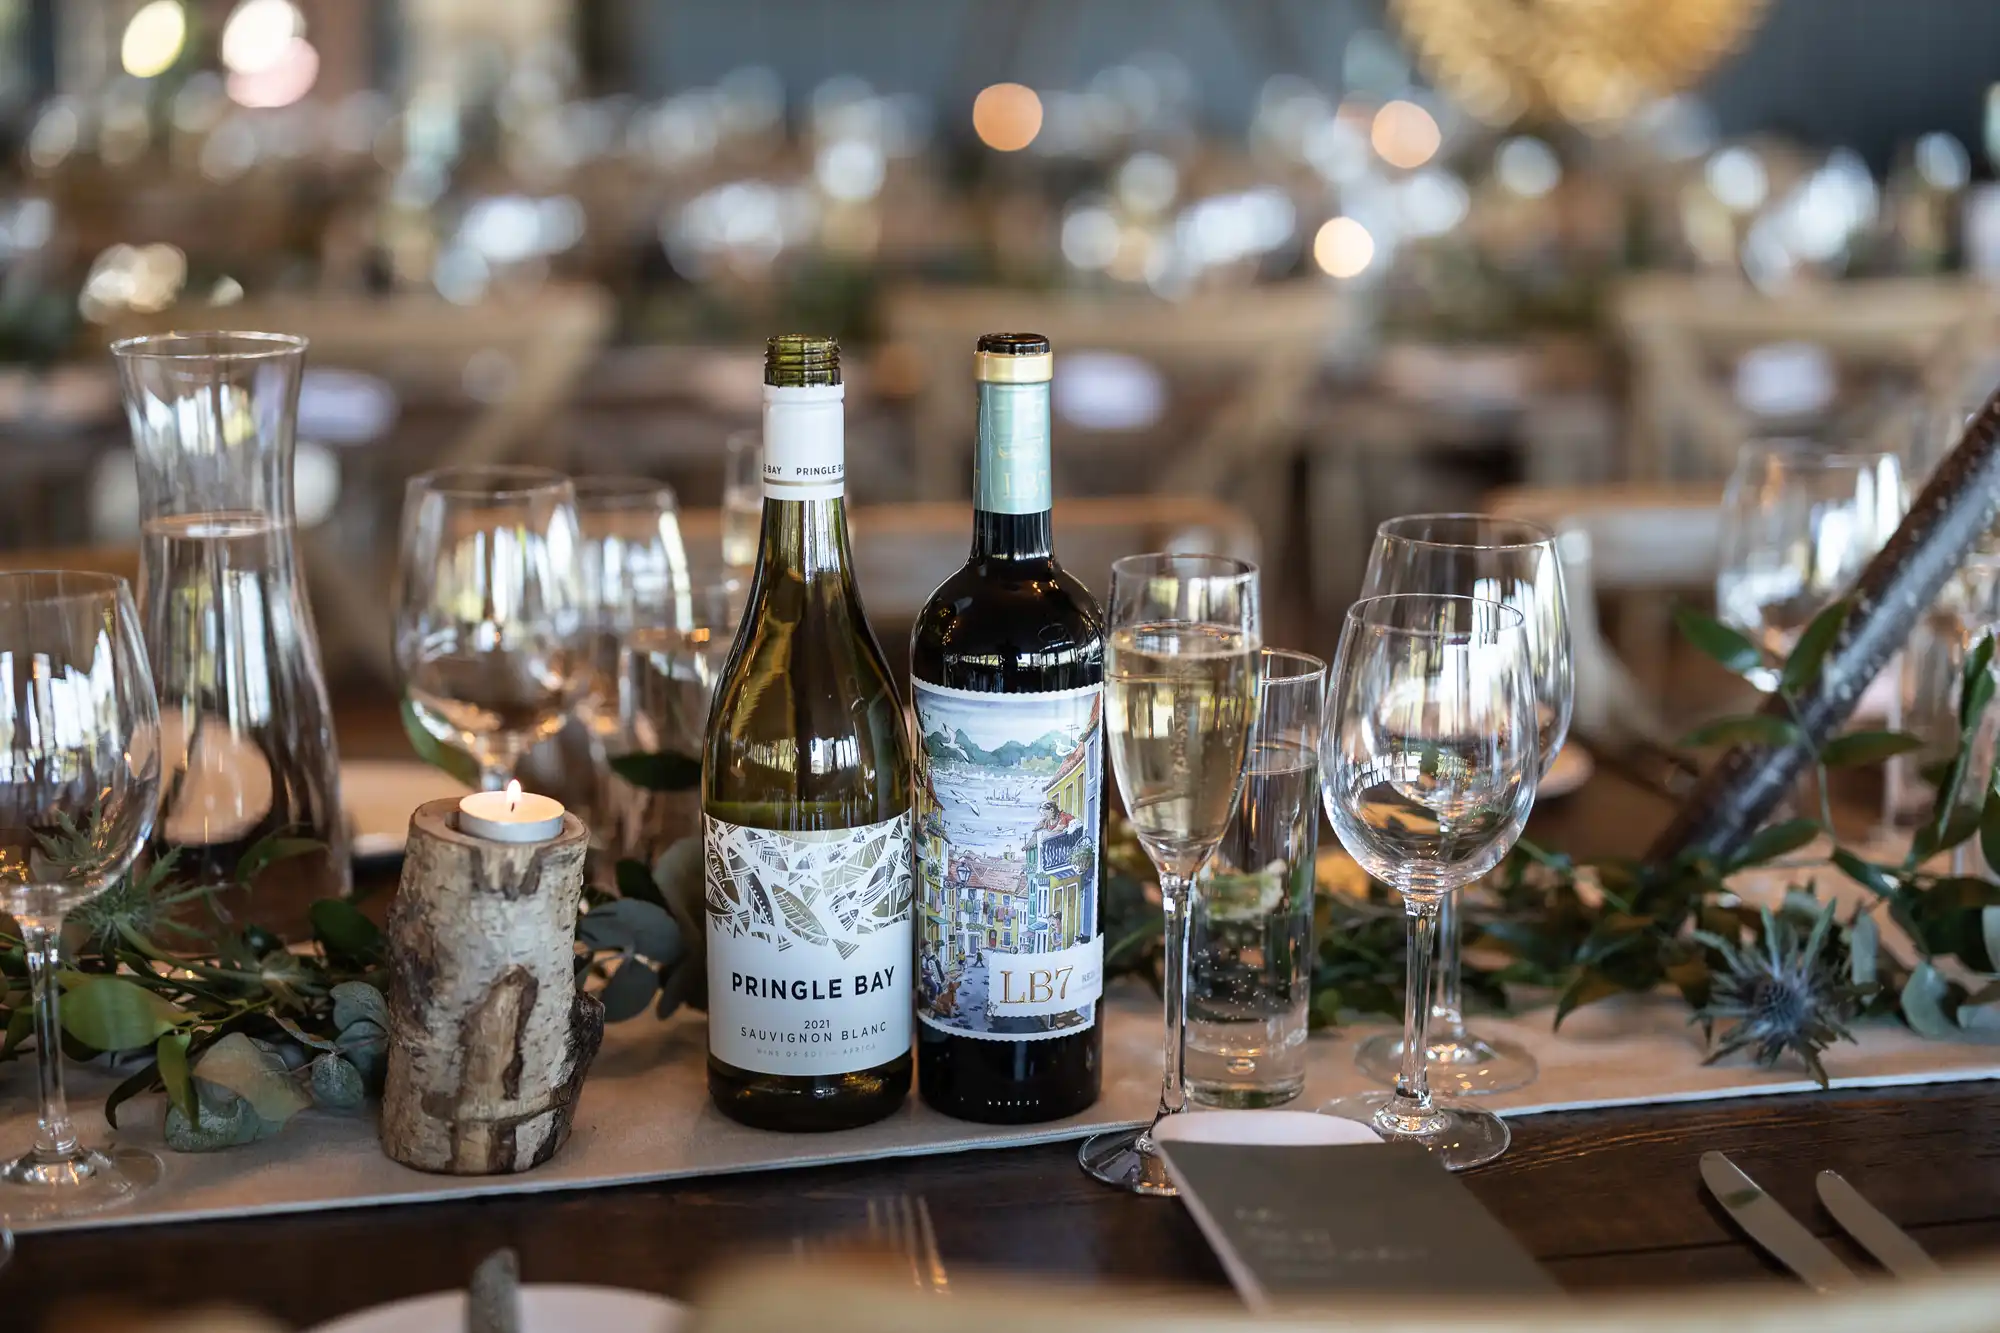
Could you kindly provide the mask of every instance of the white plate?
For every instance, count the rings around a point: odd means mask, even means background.
[[[409,820],[413,809],[429,800],[466,795],[470,789],[433,766],[416,760],[356,760],[341,763],[341,788],[351,833],[351,855],[358,859],[401,855],[406,845]]]
[[[1559,798],[1570,794],[1584,786],[1594,773],[1595,763],[1588,751],[1572,741],[1564,745],[1547,773],[1542,776],[1537,793],[1538,800]]]
[[[687,1307],[656,1295],[616,1288],[560,1284],[526,1284],[521,1287],[522,1331],[530,1333],[671,1333],[685,1321]],[[467,1297],[463,1290],[430,1294],[363,1310],[316,1327],[308,1333],[464,1333]]]
[[[1381,1142],[1380,1135],[1363,1123],[1306,1111],[1264,1110],[1199,1110],[1166,1118],[1155,1128],[1156,1137],[1172,1141],[1250,1145],[1291,1146]]]

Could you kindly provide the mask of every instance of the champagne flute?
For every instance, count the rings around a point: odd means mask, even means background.
[[[1150,554],[1123,558],[1113,564],[1106,654],[1106,735],[1118,786],[1138,839],[1158,872],[1165,917],[1165,1038],[1162,1094],[1154,1123],[1185,1110],[1185,1008],[1191,887],[1228,828],[1241,791],[1248,740],[1256,712],[1261,630],[1257,567],[1246,562],[1210,555]],[[1078,1158],[1089,1175],[1139,1194],[1176,1194],[1148,1128],[1095,1135],[1083,1143]]]
[[[128,870],[154,825],[160,797],[160,725],[158,704],[131,594],[124,580],[96,574],[32,570],[0,575],[0,909],[17,921],[30,972],[41,1109],[33,1149],[0,1168],[0,1213],[12,1219],[79,1215],[121,1206],[159,1180],[163,1169],[156,1155],[129,1146],[103,1150],[82,1146],[66,1106],[58,1009],[60,932],[66,913],[95,897]]]
[[[559,473],[531,466],[449,468],[413,477],[406,492],[397,596],[396,659],[417,724],[434,738],[465,748],[479,766],[482,788],[503,789],[525,751],[560,730],[584,682],[578,522],[572,483]]]
[[[1505,1123],[1490,1113],[1431,1098],[1427,1038],[1438,911],[1443,898],[1497,866],[1518,837],[1532,806],[1541,768],[1530,643],[1521,611],[1496,602],[1430,594],[1405,594],[1360,600],[1348,612],[1334,671],[1322,751],[1323,796],[1331,823],[1350,856],[1402,894],[1409,926],[1403,1068],[1393,1088],[1329,1101],[1321,1111],[1367,1124],[1386,1139],[1423,1145],[1452,1171],[1479,1165],[1502,1155],[1511,1137]]]
[[[1363,598],[1409,592],[1478,597],[1516,607],[1526,619],[1538,719],[1543,777],[1565,743],[1573,707],[1571,644],[1562,568],[1553,534],[1535,523],[1475,514],[1415,514],[1388,520],[1379,526],[1362,587]],[[1432,1084],[1451,1094],[1500,1092],[1528,1084],[1539,1072],[1533,1057],[1518,1044],[1485,1038],[1468,1030],[1464,1018],[1461,973],[1461,923],[1457,897],[1448,894],[1440,904],[1438,978],[1427,1053]],[[1383,1034],[1363,1042],[1355,1058],[1361,1070],[1385,1083],[1393,1081],[1402,1067],[1401,1035]]]

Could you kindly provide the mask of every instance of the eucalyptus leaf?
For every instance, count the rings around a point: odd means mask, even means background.
[[[359,1022],[370,1021],[386,1031],[389,1021],[387,1000],[380,989],[364,982],[349,981],[336,984],[330,991],[333,1024],[336,1030],[343,1031]]]
[[[197,1116],[192,1120],[177,1106],[170,1106],[165,1117],[163,1132],[166,1144],[172,1150],[184,1153],[210,1152],[249,1143],[275,1132],[277,1127],[266,1125],[247,1101],[227,1091],[211,1086],[198,1088]]]
[[[692,790],[701,783],[701,760],[697,757],[670,751],[637,752],[611,757],[608,762],[612,771],[627,782],[644,790],[660,792],[674,792]]]
[[[621,859],[615,864],[614,873],[618,892],[622,898],[654,903],[664,907],[665,901],[651,873],[642,861],[631,859]]]
[[[606,1023],[624,1021],[642,1013],[653,1002],[660,978],[653,968],[633,957],[627,957],[615,970],[598,995],[604,1006]]]
[[[1676,606],[1673,613],[1676,624],[1684,638],[1698,650],[1732,673],[1741,676],[1756,670],[1765,664],[1763,654],[1750,639],[1711,616],[1686,606]]]
[[[1915,968],[1903,987],[1900,1005],[1902,1014],[1909,1026],[1920,1035],[1930,1039],[1947,1040],[1960,1035],[1951,1000],[1952,984],[1927,960]]]
[[[1848,934],[1850,976],[1852,983],[1858,986],[1872,986],[1878,983],[1878,956],[1880,941],[1880,928],[1872,915],[1863,912],[1853,924]]]
[[[1838,599],[1822,609],[1800,634],[1781,671],[1778,688],[1784,695],[1796,697],[1802,689],[1817,678],[1823,661],[1846,619],[1850,604],[1844,599]]]
[[[1694,730],[1682,738],[1681,745],[1690,748],[1752,744],[1774,746],[1790,744],[1803,735],[1797,725],[1788,719],[1772,715],[1748,714],[1718,719]]]
[[[371,1091],[379,1089],[386,1064],[387,1032],[383,1027],[369,1020],[359,1020],[340,1032],[337,1042],[339,1053],[355,1066]]]
[[[1820,748],[1820,762],[1828,768],[1860,767],[1883,762],[1890,758],[1916,751],[1923,747],[1922,739],[1908,733],[1882,730],[1870,730],[1846,733],[1832,738]]]
[[[249,1104],[261,1121],[279,1128],[294,1114],[311,1104],[281,1058],[258,1046],[244,1034],[237,1032],[226,1035],[202,1053],[193,1070],[195,1081],[225,1089]]]
[[[75,981],[64,988],[60,1011],[62,1027],[73,1038],[98,1052],[118,1052],[152,1046],[161,1034],[194,1017],[165,998],[123,977],[93,976]]]
[[[400,713],[406,735],[418,758],[439,769],[469,788],[479,789],[483,777],[476,761],[466,752],[447,746],[423,727],[411,701],[406,698],[401,705]]]
[[[310,1067],[309,1082],[313,1101],[322,1108],[345,1111],[359,1108],[366,1100],[364,1081],[358,1069],[341,1055],[328,1053],[315,1058]]]
[[[682,937],[680,927],[664,907],[637,899],[623,898],[604,903],[585,914],[579,924],[579,935],[592,949],[614,949],[638,953],[656,965],[670,966],[680,958]]]

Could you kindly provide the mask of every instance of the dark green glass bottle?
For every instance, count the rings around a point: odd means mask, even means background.
[[[1101,874],[1103,618],[1090,593],[1053,558],[1049,440],[1052,361],[1048,340],[1032,333],[982,336],[974,359],[979,400],[973,543],[969,561],[931,596],[914,630],[911,654],[915,713],[919,1089],[926,1102],[952,1116],[990,1123],[1029,1123],[1069,1116],[1091,1105],[1100,1094],[1102,941],[1097,928]]]
[[[844,1129],[882,1118],[905,1101],[911,1080],[911,772],[904,718],[880,646],[870,630],[855,587],[844,511],[842,397],[838,350],[832,339],[786,334],[768,343],[764,395],[764,502],[760,544],[743,619],[717,687],[707,733],[702,780],[707,908],[710,1093],[725,1115],[760,1128],[800,1131]]]

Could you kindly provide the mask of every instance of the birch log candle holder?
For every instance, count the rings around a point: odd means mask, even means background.
[[[574,942],[588,838],[584,824],[573,815],[560,814],[559,831],[543,842],[501,841],[460,831],[456,798],[428,802],[413,813],[401,882],[385,928],[390,962],[388,1060],[379,1134],[387,1156],[424,1171],[465,1175],[521,1172],[547,1162],[567,1139],[581,1084],[603,1037],[603,1005],[581,990],[576,976]]]

